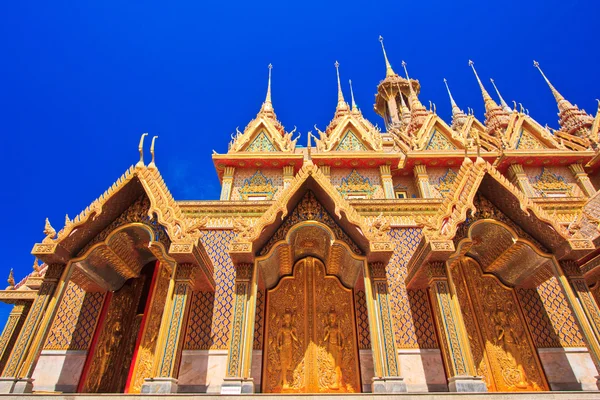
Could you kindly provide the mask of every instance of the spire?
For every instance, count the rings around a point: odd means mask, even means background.
[[[410,94],[409,99],[409,103],[411,106],[411,111],[415,111],[418,107],[419,108],[425,109],[425,108],[421,103],[418,98],[415,92],[409,77],[407,69],[407,63],[404,61],[402,61],[402,65],[404,69],[409,86],[409,90]]]
[[[495,80],[491,79],[490,80],[500,100],[501,105],[504,110],[509,113],[512,113],[512,110],[505,101],[501,95],[498,89],[495,84]]]
[[[533,64],[535,68],[537,68],[550,88],[560,108],[560,103],[566,99],[558,92],[545,75],[543,71],[542,71],[538,62],[534,60]]]
[[[349,82],[351,95],[351,99],[352,111],[358,111],[357,105],[356,105],[354,97],[352,85],[352,81],[350,79]]]
[[[481,81],[474,66],[474,62],[471,60],[469,60],[469,65],[472,69],[475,75],[481,89],[485,104],[486,107],[486,111],[490,111],[487,109],[491,106],[492,107],[498,107],[498,106],[486,90]]]
[[[406,104],[404,100],[404,97],[400,91],[399,93],[401,101],[401,119],[403,124],[407,125],[410,123],[411,117],[411,113]]]
[[[446,79],[444,78],[443,80],[445,84],[451,103],[452,107],[453,124],[457,123],[462,124],[465,120],[467,116],[466,115],[457,105],[453,98]]]
[[[265,100],[262,105],[261,110],[262,111],[273,111],[273,108],[271,98],[271,77],[272,65],[271,62],[268,66],[269,73],[268,74],[268,85],[267,92]]]
[[[386,77],[389,77],[397,75],[393,70],[391,65],[387,57],[387,56],[383,42],[383,38],[380,34],[379,39],[383,52],[384,57],[386,65]]]
[[[347,110],[349,105],[345,102],[343,94],[341,87],[339,69],[339,63],[337,60],[334,65],[336,69],[337,78],[338,92],[338,103],[336,109],[336,111]]]

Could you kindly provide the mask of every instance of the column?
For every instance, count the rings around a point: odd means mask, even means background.
[[[586,196],[591,197],[595,195],[596,191],[593,185],[590,180],[588,174],[584,170],[582,164],[577,163],[575,164],[571,164],[569,167],[576,179],[578,184]]]
[[[331,178],[330,167],[329,165],[321,165],[323,166],[319,166],[319,168],[322,172],[328,179],[330,182]]]
[[[142,393],[176,393],[178,388],[178,376],[186,326],[192,293],[194,264],[178,264],[176,268],[173,281],[168,294],[156,353],[157,355],[155,378],[146,378],[141,390]]]
[[[395,92],[394,94],[390,96],[387,100],[387,102],[388,110],[392,125],[395,125],[400,124],[399,111],[395,96]],[[402,96],[402,92],[399,92],[399,95]]]
[[[394,199],[395,197],[390,165],[381,165],[380,168],[381,179],[386,199]]]
[[[225,167],[224,173],[222,181],[222,188],[221,193],[220,200],[230,200],[233,184],[233,180],[235,169],[234,167]]]
[[[49,264],[43,282],[40,287],[36,297],[26,318],[22,329],[9,357],[0,379],[0,393],[31,393],[33,386],[31,377],[57,309],[66,289],[72,267],[66,268],[64,264]]]
[[[407,392],[406,384],[400,374],[397,356],[391,311],[389,303],[389,295],[385,267],[383,263],[376,262],[368,264],[368,271],[365,278],[365,286],[371,338],[375,371],[375,376],[372,383],[372,393],[390,392]]]
[[[526,194],[527,197],[536,197],[536,194],[529,180],[529,179],[525,173],[521,164],[513,164],[508,167],[509,180],[514,184],[521,189],[522,192]]]
[[[4,369],[5,365],[24,324],[24,323],[29,311],[31,303],[24,301],[17,301],[14,305],[0,338],[0,370]]]
[[[236,274],[233,307],[233,319],[231,329],[231,337],[228,354],[226,374],[221,390],[221,394],[254,393],[254,384],[251,374],[251,360],[253,343],[257,288],[256,277],[253,264],[236,264]]]
[[[469,342],[457,297],[450,277],[444,262],[436,262],[428,264],[429,284],[429,292],[434,314],[435,323],[438,331],[446,371],[448,379],[448,384],[450,392],[487,392],[487,386],[481,377],[476,376],[476,371],[473,360]]]
[[[553,263],[554,273],[573,311],[582,333],[592,359],[598,371],[600,372],[600,312],[596,303],[575,261],[567,260],[559,263]],[[597,385],[600,390],[600,377],[596,377],[597,381]]]
[[[290,186],[290,185],[293,180],[294,176],[294,168],[293,164],[288,166],[284,166],[283,169],[283,177],[284,189]]]
[[[417,185],[419,192],[421,198],[431,198],[431,191],[430,187],[429,178],[427,172],[426,166],[420,164],[414,166],[414,170],[413,170],[416,180]]]

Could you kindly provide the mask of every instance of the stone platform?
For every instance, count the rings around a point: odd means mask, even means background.
[[[388,394],[356,394],[334,395],[326,394],[322,395],[308,394],[266,394],[234,395],[182,394],[155,395],[149,394],[137,395],[115,394],[54,394],[38,393],[27,395],[0,395],[0,400],[82,400],[116,400],[127,398],[134,400],[191,400],[200,398],[206,400],[277,400],[283,398],[287,400],[339,400],[343,398],[349,398],[353,400],[382,400],[386,399],[409,400],[516,400],[520,399],[535,400],[585,400],[600,399],[600,392],[582,392],[548,392],[506,393],[420,393]]]

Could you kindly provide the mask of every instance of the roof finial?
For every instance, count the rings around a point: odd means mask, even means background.
[[[140,154],[140,158],[137,164],[136,163],[136,167],[143,167],[146,165],[144,164],[143,151],[144,138],[149,134],[147,133],[143,133],[141,136],[138,148]]]
[[[340,77],[339,70],[339,63],[337,60],[334,64],[334,65],[336,69],[337,78],[338,90],[338,103],[336,109],[336,111],[346,109],[348,108],[348,106],[344,99],[343,94],[341,87]]]
[[[357,111],[358,110],[357,106],[355,102],[352,85],[352,81],[350,79],[349,82],[351,95],[351,99],[352,109],[353,111]]]
[[[5,289],[10,290],[11,290],[15,288],[14,272],[12,268],[11,267],[9,274],[7,281],[7,283],[10,285]]]
[[[383,38],[380,34],[379,39],[383,52],[384,57],[386,65],[386,77],[389,77],[397,75],[393,70],[391,65],[387,57],[383,41]]]
[[[452,108],[457,107],[457,105],[454,100],[450,91],[449,87],[447,83],[447,79],[445,77],[443,80],[447,89],[447,93],[448,92],[452,107]]]
[[[538,62],[534,60],[533,64],[535,68],[537,68],[550,88],[557,102],[559,102],[566,99],[558,92],[545,75],[543,71],[542,71]]]
[[[474,62],[471,60],[469,60],[469,65],[472,69],[475,75],[481,89],[484,100],[486,103],[493,100],[489,94],[486,90],[481,81],[474,66]]]
[[[151,162],[148,166],[148,168],[156,168],[155,161],[155,150],[154,152],[155,146],[155,141],[158,137],[159,136],[154,136],[152,139],[151,146],[150,150],[152,158]]]
[[[35,276],[40,276],[40,273],[41,267],[39,263],[37,256],[34,261],[33,266],[32,266],[34,271],[33,274]]]
[[[490,79],[491,82],[500,100],[502,108],[507,112],[511,114],[512,110],[505,101],[501,95],[495,83],[494,79]]]
[[[465,122],[467,115],[459,108],[454,100],[448,85],[446,78],[443,79],[443,80],[447,89],[448,94],[450,99],[452,108],[453,124],[456,123],[460,123],[458,124]]]
[[[404,69],[408,83],[410,95],[408,99],[411,106],[411,112],[413,112],[417,109],[420,108],[424,110],[425,110],[425,108],[421,103],[418,98],[415,92],[411,81],[407,70],[407,63],[404,61],[402,61],[402,65]]]
[[[261,112],[266,112],[264,111],[272,112],[273,108],[271,98],[271,78],[272,64],[269,64],[268,67],[269,71],[268,78],[268,85],[266,97],[261,107]]]

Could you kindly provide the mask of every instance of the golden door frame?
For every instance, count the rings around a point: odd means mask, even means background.
[[[275,287],[267,290],[265,308],[265,326],[262,368],[262,387],[264,392],[279,393],[352,393],[361,391],[361,382],[357,336],[354,291],[350,288],[345,287],[337,276],[327,274],[325,263],[317,257],[307,256],[296,261],[291,275],[283,276]],[[301,326],[296,326],[294,316],[300,317]],[[329,297],[332,303],[317,304]],[[278,296],[276,304],[275,309],[272,302],[274,296]],[[280,291],[284,291],[284,302],[280,297]],[[304,303],[299,306],[293,304],[300,300]],[[271,367],[280,367],[275,371],[270,371]],[[279,329],[273,327],[273,322],[278,325]],[[344,337],[350,330],[351,336]],[[330,296],[325,296],[329,288]],[[291,373],[291,382],[287,382]],[[291,364],[284,368],[284,364]]]

